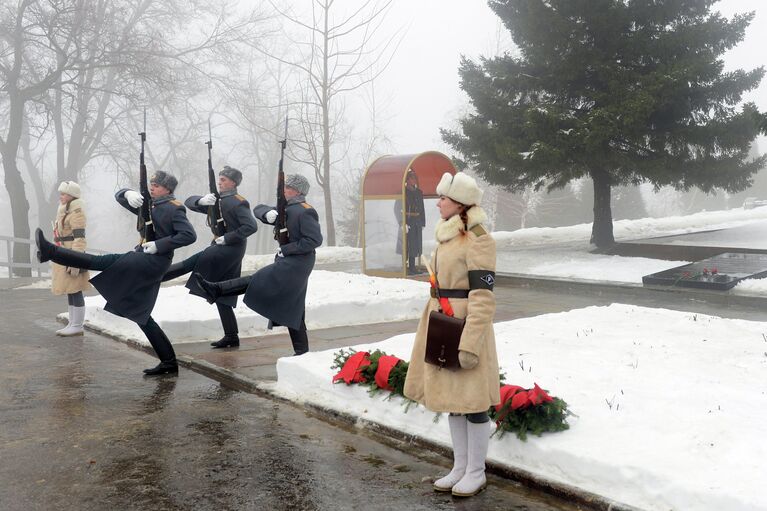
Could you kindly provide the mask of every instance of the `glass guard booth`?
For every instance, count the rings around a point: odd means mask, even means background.
[[[432,151],[416,154],[382,156],[368,166],[362,181],[362,198],[361,217],[363,248],[363,272],[369,276],[404,277],[425,272],[424,260],[428,260],[435,247],[434,229],[440,217],[436,204],[438,198],[436,187],[445,171],[455,175],[456,170],[450,159],[442,153]],[[418,202],[418,193],[412,190],[418,187],[423,197],[423,214],[418,213],[414,203]],[[412,216],[421,218],[422,231],[415,227]],[[409,193],[406,186],[409,180]]]

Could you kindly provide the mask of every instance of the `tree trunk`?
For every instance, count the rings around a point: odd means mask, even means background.
[[[30,240],[29,215],[29,204],[26,196],[25,185],[17,164],[17,158],[22,130],[24,114],[23,110],[24,102],[15,89],[9,94],[10,104],[7,137],[4,144],[0,144],[0,150],[4,171],[4,181],[11,205],[11,212],[13,223],[13,235],[18,238]],[[23,243],[14,243],[12,258],[15,263],[30,263],[30,246]],[[31,268],[15,269],[14,274],[21,276],[31,276]]]
[[[591,171],[594,189],[594,205],[593,209],[594,217],[590,242],[600,249],[604,249],[608,248],[614,244],[611,204],[611,181],[608,173],[603,170]]]
[[[5,176],[5,186],[10,199],[13,224],[13,235],[18,238],[25,239],[30,239],[29,216],[29,204],[26,197],[25,186],[15,158],[15,147],[8,150],[3,150],[2,159]],[[24,243],[14,243],[12,257],[13,263],[30,264],[30,246]],[[31,276],[31,268],[14,269],[14,275],[25,277]]]
[[[329,42],[328,38],[329,30],[329,4],[326,3],[324,19],[323,79],[322,88],[322,127],[323,131],[322,140],[323,148],[322,165],[323,181],[322,186],[324,195],[326,228],[326,246],[336,246],[332,201],[330,169],[331,165],[330,142],[330,126],[329,85],[328,81],[329,77],[328,61],[329,57]]]

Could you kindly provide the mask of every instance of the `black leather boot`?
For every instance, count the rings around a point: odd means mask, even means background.
[[[152,376],[168,374],[178,374],[178,367],[177,363],[175,359],[171,361],[166,361],[160,362],[157,366],[143,370],[144,374],[148,376]]]
[[[150,316],[144,325],[139,325],[160,360],[159,364],[153,368],[146,369],[142,372],[149,376],[168,374],[178,374],[178,367],[175,352],[171,343],[167,336],[154,319]]]
[[[93,255],[82,252],[72,250],[58,246],[46,240],[41,229],[37,228],[35,232],[35,238],[38,249],[37,254],[38,260],[42,263],[50,260],[64,266],[74,267],[84,269],[94,269],[92,266],[94,257]]]
[[[289,333],[295,356],[301,355],[309,351],[309,345],[307,331],[305,330],[297,330],[289,328]]]
[[[200,273],[194,273],[193,275],[199,288],[205,296],[203,296],[210,304],[215,303],[218,298],[222,296],[232,296],[244,294],[250,282],[250,277],[243,277],[217,282],[212,282],[205,280]]]
[[[238,335],[238,328],[236,318],[232,307],[230,306],[217,303],[217,307],[224,331],[225,334],[223,338],[218,341],[210,343],[213,348],[222,348],[237,347],[241,344]]]
[[[240,343],[239,338],[237,334],[228,334],[218,341],[212,342],[211,345],[214,349],[218,348],[222,348],[239,347]]]

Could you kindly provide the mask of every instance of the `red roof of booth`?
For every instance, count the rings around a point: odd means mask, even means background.
[[[435,151],[424,152],[424,153],[401,155],[389,155],[378,158],[369,166],[364,177],[363,190],[363,196],[398,195],[402,193],[406,170],[411,167],[418,177],[419,185],[424,196],[436,196],[436,187],[445,171],[455,175],[456,170],[450,159],[443,154]]]

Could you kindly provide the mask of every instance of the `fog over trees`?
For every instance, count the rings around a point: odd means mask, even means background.
[[[112,195],[120,187],[137,188],[139,140],[143,109],[147,109],[147,164],[150,171],[162,169],[179,177],[178,198],[206,192],[207,124],[211,121],[214,145],[213,164],[217,170],[226,164],[244,171],[241,192],[252,204],[274,202],[279,145],[286,116],[289,122],[286,171],[303,173],[312,183],[308,201],[320,211],[327,244],[359,244],[359,184],[367,164],[380,155],[438,149],[451,156],[464,156],[440,139],[438,127],[457,133],[459,120],[477,112],[467,96],[458,96],[459,55],[444,60],[452,41],[472,58],[520,54],[502,20],[480,0],[473,6],[429,0],[407,6],[391,0],[297,0],[290,2],[163,0],[0,0],[0,152],[4,189],[0,194],[0,234],[27,239],[38,224],[48,229],[56,210],[59,182],[74,179],[83,185],[89,220],[89,247],[110,250],[129,250],[134,220],[116,208]],[[486,196],[496,229],[511,229],[593,221],[594,192],[589,176],[573,171],[557,190],[536,189],[535,182],[512,188],[496,180]],[[767,180],[755,173],[755,189],[725,194],[726,183],[713,182],[705,191],[654,193],[650,186],[636,187],[637,180],[616,180],[611,192],[612,219],[739,206],[747,195],[767,197]],[[250,241],[248,252],[266,253],[275,249],[270,230],[262,228]],[[195,250],[210,242],[202,215],[190,215],[200,235]],[[28,245],[16,244],[15,261],[29,261]],[[467,167],[479,177],[488,177],[487,167]],[[756,144],[750,152],[752,162],[760,158]],[[447,27],[459,17],[460,30]]]

